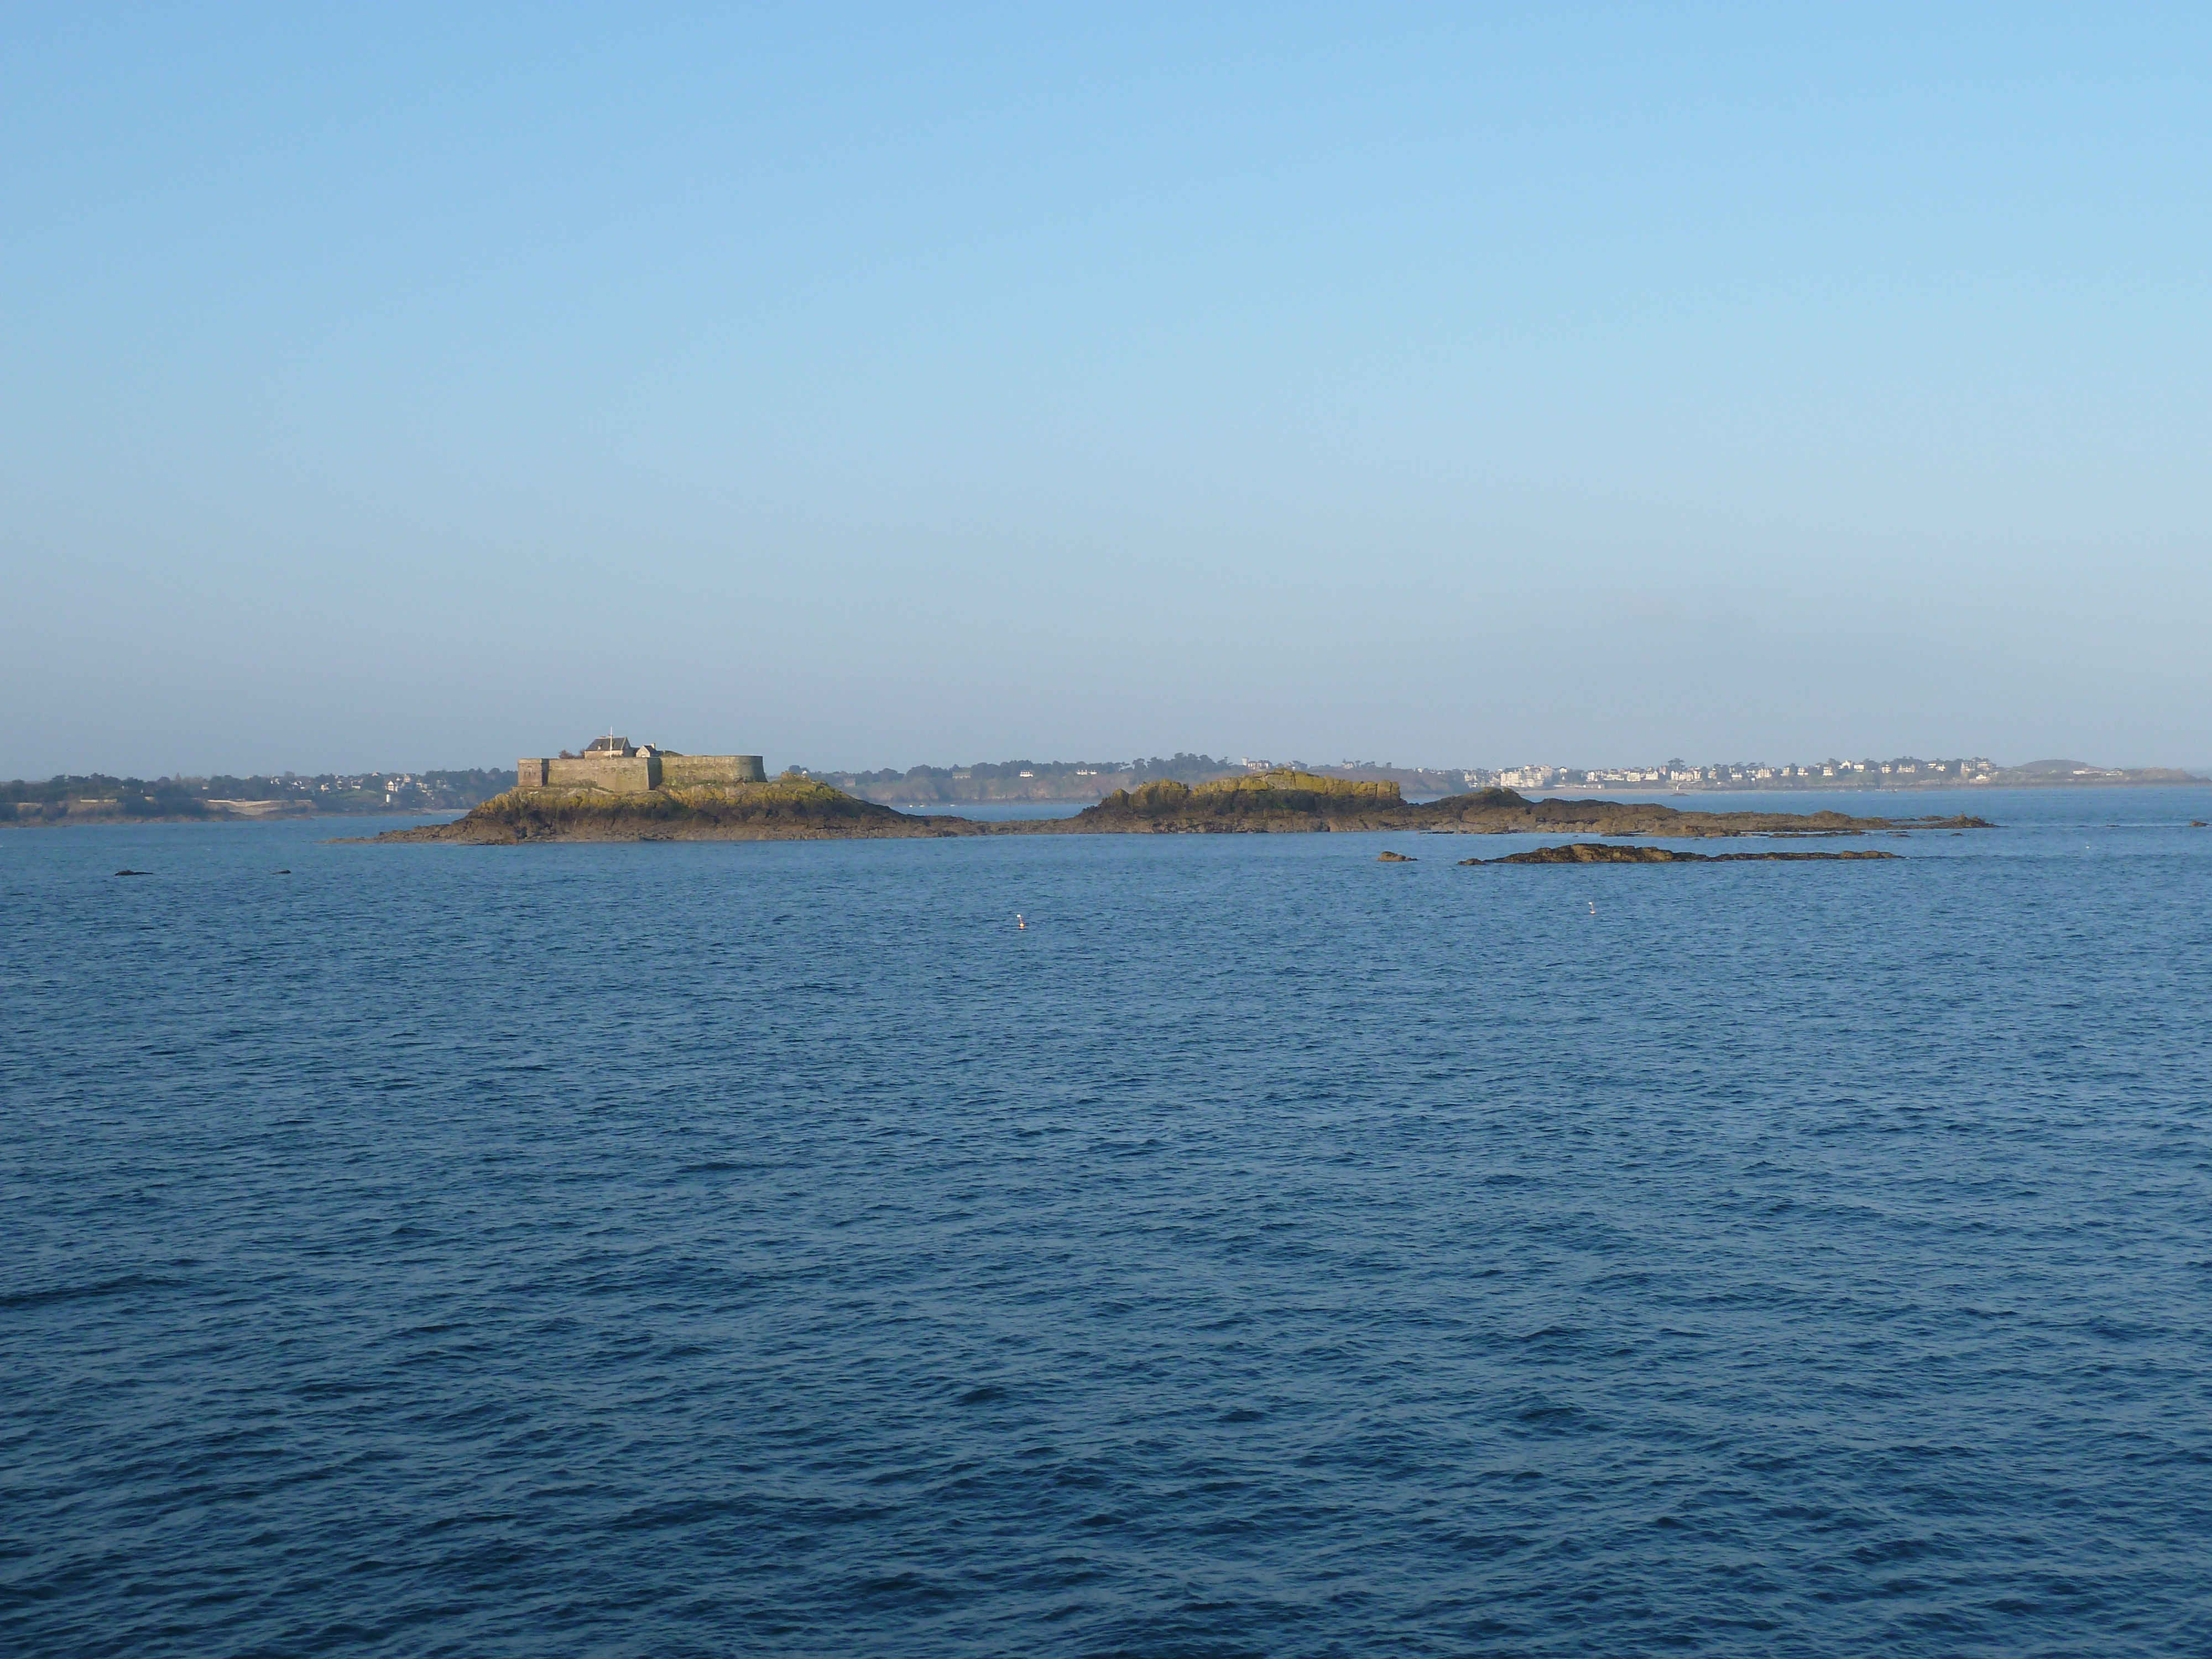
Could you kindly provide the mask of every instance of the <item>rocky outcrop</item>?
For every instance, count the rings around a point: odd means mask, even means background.
[[[1191,786],[1169,780],[1153,781],[1132,790],[1119,790],[1070,818],[1022,827],[1033,833],[1230,833],[1287,832],[1412,827],[1400,820],[1407,808],[1396,782],[1340,779],[1281,769]]]
[[[1755,852],[1707,854],[1651,846],[1625,846],[1593,842],[1583,842],[1537,848],[1490,860],[1471,858],[1459,861],[1461,866],[1594,864],[1663,864],[1753,861],[1858,860],[1896,859],[1899,854],[1875,849],[1802,851],[1769,850]]]

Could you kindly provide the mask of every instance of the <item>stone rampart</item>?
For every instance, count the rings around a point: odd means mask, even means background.
[[[546,787],[559,788],[592,787],[616,793],[642,793],[661,786],[659,757],[634,757],[596,756],[571,759],[555,758],[546,762]]]
[[[725,786],[766,781],[766,774],[762,756],[701,756],[671,754],[659,757],[663,787],[671,788]]]
[[[523,757],[517,763],[517,786],[520,788],[592,788],[619,794],[637,793],[663,788],[720,787],[767,781],[762,756],[704,756],[655,754],[629,757],[602,755],[570,758]]]

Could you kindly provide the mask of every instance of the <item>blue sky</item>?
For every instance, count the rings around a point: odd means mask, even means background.
[[[2199,7],[123,8],[16,5],[0,12],[0,774],[491,764],[603,731],[818,766],[1206,750],[1455,764],[1966,752],[2143,763],[2212,761],[2212,12]]]

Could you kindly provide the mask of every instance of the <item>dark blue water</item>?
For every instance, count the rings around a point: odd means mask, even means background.
[[[0,1650],[21,1654],[2184,1655],[2212,1651],[2212,792],[1976,794],[2003,831],[1894,841],[1896,864],[1458,870],[1450,860],[1528,843],[1370,836],[480,848],[320,846],[313,825],[16,831],[0,835],[6,962],[0,984]]]

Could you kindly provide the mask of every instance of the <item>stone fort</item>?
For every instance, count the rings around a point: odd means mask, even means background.
[[[682,754],[650,744],[633,745],[626,737],[609,736],[593,739],[580,757],[525,757],[518,762],[519,788],[593,788],[620,794],[647,793],[656,789],[721,786],[767,781],[762,756],[702,756]]]

